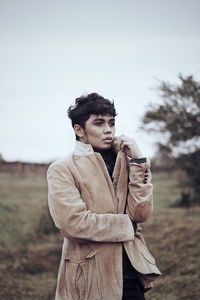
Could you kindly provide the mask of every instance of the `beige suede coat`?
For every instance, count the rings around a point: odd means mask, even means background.
[[[119,151],[113,173],[113,183],[111,180],[101,155],[94,152],[90,144],[76,142],[75,151],[66,158],[52,163],[49,168],[47,174],[49,194],[48,202],[51,215],[56,225],[64,237],[61,261],[58,276],[56,295],[56,300],[121,300],[123,283],[122,278],[122,247],[124,247],[133,266],[139,273],[139,278],[144,287],[152,287],[152,281],[161,274],[155,264],[155,260],[148,250],[143,239],[135,236],[131,219],[137,222],[145,222],[151,213],[153,205],[151,176],[149,163],[137,164],[131,164],[123,151]]]

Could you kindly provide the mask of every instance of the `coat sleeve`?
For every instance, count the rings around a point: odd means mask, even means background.
[[[134,222],[143,222],[147,220],[151,214],[153,209],[153,186],[151,182],[150,162],[149,161],[146,163],[138,164],[134,163],[130,163],[128,193],[127,201],[126,212]]]
[[[65,237],[74,239],[80,241],[113,242],[121,242],[135,239],[134,238],[134,232],[131,220],[128,215],[122,214],[100,214],[94,213],[87,209],[85,202],[83,201],[77,188],[73,177],[67,167],[59,163],[55,162],[49,166],[47,173],[48,189],[48,202],[51,215],[56,225]]]

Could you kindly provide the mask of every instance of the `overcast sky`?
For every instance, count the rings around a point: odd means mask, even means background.
[[[114,99],[118,113],[117,120],[117,135],[124,134],[135,138],[145,155],[152,156],[155,149],[153,142],[158,138],[153,135],[148,135],[138,129],[142,117],[149,103],[160,101],[156,92],[151,88],[156,86],[156,78],[174,83],[178,82],[177,76],[180,72],[185,75],[195,74],[196,79],[200,79],[200,20],[199,16],[200,8],[200,0],[151,0],[147,1],[143,0],[81,0],[59,0],[55,1],[47,0],[0,0],[0,133],[0,152],[6,160],[43,161],[49,161],[66,155],[73,149],[74,137],[70,123],[66,115],[67,108],[73,103],[75,98],[86,93],[97,92],[110,99]]]

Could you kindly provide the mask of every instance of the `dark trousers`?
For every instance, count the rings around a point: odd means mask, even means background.
[[[123,293],[122,300],[145,300],[144,294],[145,290],[141,285],[138,278],[138,272],[133,268],[127,255],[125,250],[123,248]]]
[[[144,293],[144,288],[142,287],[137,279],[125,279],[123,282],[123,293],[122,300],[145,300]]]

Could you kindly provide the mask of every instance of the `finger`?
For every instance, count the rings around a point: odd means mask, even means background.
[[[130,141],[123,141],[121,145],[121,147],[122,151],[125,147],[129,147],[133,145],[132,144]]]
[[[141,231],[142,230],[142,226],[139,224],[137,224],[137,231]]]
[[[113,144],[113,145],[116,149],[118,152],[121,148],[122,141],[121,138],[116,136],[114,139]]]
[[[119,138],[123,140],[127,138],[125,135],[120,135]]]
[[[124,147],[128,147],[130,146],[126,143],[128,142],[122,142],[120,149],[123,150],[126,148]]]
[[[120,138],[123,142],[130,141],[131,139],[124,135],[121,135]]]
[[[135,236],[141,239],[141,235],[138,231],[137,233],[136,231]]]

